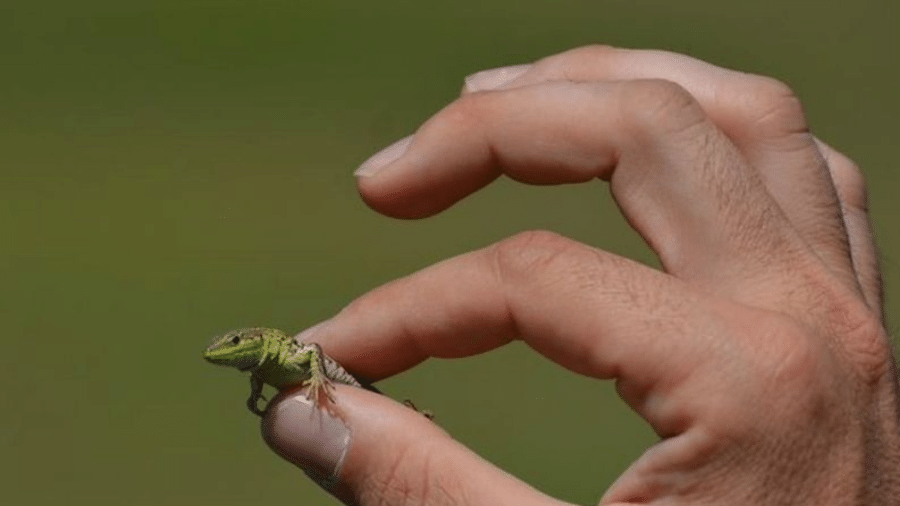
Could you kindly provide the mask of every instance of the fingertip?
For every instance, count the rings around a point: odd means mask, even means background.
[[[331,489],[343,478],[345,465],[352,448],[356,450],[356,464],[358,468],[361,447],[365,451],[374,442],[385,441],[396,435],[399,428],[403,434],[425,430],[433,436],[437,434],[447,435],[424,415],[381,395],[358,388],[337,384],[335,388],[335,400],[320,406],[307,397],[306,389],[295,390],[281,393],[271,401],[261,422],[262,437],[269,447],[283,458],[299,467],[324,488]]]
[[[299,392],[291,395],[280,395],[272,401],[262,420],[261,428],[263,439],[272,450],[286,460],[296,465],[321,486],[330,491],[338,482],[349,447],[351,434],[349,425],[339,417],[323,409],[319,409],[314,402],[307,398],[305,393]]]
[[[364,202],[375,211],[393,218],[408,219],[423,218],[441,210],[434,207],[434,199],[421,199],[416,197],[425,191],[421,177],[423,170],[410,160],[406,156],[413,142],[413,136],[408,136],[383,149],[363,162],[354,173],[357,179],[357,189]]]
[[[377,175],[404,155],[407,151],[412,142],[413,136],[408,136],[393,143],[372,156],[365,161],[354,171],[354,175],[361,178],[371,177]]]
[[[372,209],[379,213],[392,218],[405,219],[420,219],[436,214],[452,204],[441,205],[439,198],[431,199],[418,198],[418,195],[427,190],[418,187],[415,180],[402,180],[386,175],[376,177],[357,177],[357,190],[364,203]]]
[[[393,163],[378,174],[357,178],[357,189],[362,199],[370,208],[389,217],[403,219],[418,219],[435,215],[448,208],[468,195],[487,185],[499,176],[499,172],[471,170],[464,166],[459,168],[446,166],[447,162],[430,162],[424,158],[408,159],[404,157]],[[440,158],[436,155],[430,158]]]

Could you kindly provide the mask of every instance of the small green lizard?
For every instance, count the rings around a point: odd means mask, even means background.
[[[270,328],[255,327],[235,330],[215,338],[203,354],[204,359],[211,363],[233,367],[243,372],[250,372],[250,396],[246,403],[251,412],[260,416],[266,412],[258,406],[264,384],[268,384],[280,390],[298,385],[311,387],[306,396],[319,406],[323,396],[333,402],[331,391],[335,382],[368,389],[380,393],[376,388],[359,380],[349,373],[334,360],[324,354],[318,344],[298,342],[282,331]]]

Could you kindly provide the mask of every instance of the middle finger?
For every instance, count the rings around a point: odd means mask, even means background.
[[[375,209],[393,216],[420,217],[438,212],[504,173],[516,180],[534,184],[562,184],[601,178],[610,181],[613,194],[633,226],[657,252],[667,272],[737,295],[758,293],[749,284],[771,292],[772,279],[795,279],[791,276],[778,276],[778,269],[793,270],[800,264],[817,263],[767,191],[758,173],[749,166],[732,142],[707,118],[703,110],[686,90],[666,80],[640,80],[636,81],[579,83],[553,82],[500,91],[465,95],[427,121],[405,146],[393,147],[393,153],[377,155],[362,167],[359,188],[365,200]],[[782,287],[791,292],[797,287]]]
[[[698,102],[710,118],[736,146],[751,166],[757,170],[768,191],[797,232],[826,265],[849,286],[857,288],[860,281],[853,268],[846,225],[826,160],[809,131],[800,102],[788,87],[774,79],[726,69],[683,55],[664,51],[623,49],[603,46],[588,46],[545,58],[531,65],[515,67],[518,76],[504,87],[527,86],[543,82],[563,80],[577,82],[656,78],[670,80],[685,88]],[[466,89],[477,88],[478,80],[469,78]]]

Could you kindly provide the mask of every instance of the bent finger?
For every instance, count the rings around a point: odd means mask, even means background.
[[[612,192],[629,221],[657,253],[667,272],[737,294],[748,291],[749,285],[764,277],[766,285],[778,269],[790,270],[814,260],[755,172],[683,89],[667,81],[632,81],[613,83],[547,83],[521,88],[466,96],[442,110],[421,127],[400,157],[389,163],[378,157],[364,165],[364,176],[358,179],[359,191],[370,206],[386,214],[405,218],[432,215],[504,174],[530,184],[558,184],[588,181],[595,178],[610,179]]]
[[[499,82],[504,89],[529,86],[554,81],[586,82],[649,79],[664,79],[677,83],[694,97],[714,124],[726,134],[761,176],[767,189],[799,234],[834,272],[849,285],[855,284],[848,248],[848,239],[829,172],[809,132],[802,105],[789,86],[772,78],[723,68],[691,57],[666,51],[625,49],[605,46],[587,46],[544,58],[530,65],[483,72],[467,80],[466,92],[481,89],[496,89]]]
[[[299,339],[320,342],[327,352],[353,373],[374,381],[400,372],[430,357],[461,357],[483,353],[519,338],[550,359],[575,372],[595,378],[618,378],[626,401],[652,424],[661,435],[679,432],[684,415],[659,406],[673,406],[673,385],[702,373],[728,377],[719,364],[734,359],[745,344],[734,339],[748,328],[765,329],[760,320],[749,321],[733,312],[731,303],[699,294],[675,278],[632,261],[588,247],[551,233],[526,233],[498,245],[451,259],[365,294],[327,322],[300,335]]]

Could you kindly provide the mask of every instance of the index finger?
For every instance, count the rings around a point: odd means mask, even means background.
[[[734,338],[750,327],[765,331],[758,314],[751,323],[741,316],[719,317],[709,309],[730,307],[726,301],[708,301],[675,278],[631,261],[546,232],[528,232],[488,248],[456,257],[367,293],[330,320],[300,335],[300,339],[317,341],[351,372],[375,381],[410,368],[429,357],[453,358],[483,353],[517,339],[570,370],[595,378],[618,378],[627,401],[662,433],[677,431],[667,411],[654,416],[645,410],[642,402],[658,388],[663,390],[656,398],[669,399],[672,382],[689,374],[729,375],[719,367],[723,352],[733,358],[742,343]]]

